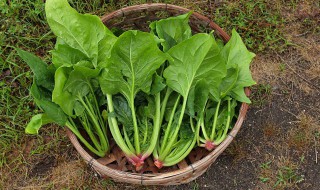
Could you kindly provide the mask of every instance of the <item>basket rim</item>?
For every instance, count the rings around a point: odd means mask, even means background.
[[[66,132],[71,142],[81,156],[88,164],[91,167],[101,176],[107,173],[109,177],[116,181],[124,182],[133,184],[148,185],[162,185],[158,182],[167,181],[172,178],[177,178],[181,176],[187,175],[192,176],[191,179],[184,182],[183,183],[189,182],[193,180],[197,177],[204,173],[220,154],[226,149],[238,132],[241,127],[246,115],[248,108],[248,104],[242,103],[240,108],[239,115],[235,125],[232,129],[228,134],[227,138],[211,152],[203,158],[191,164],[184,168],[173,171],[162,173],[147,174],[139,173],[128,172],[115,169],[109,167],[101,164],[95,159],[83,148],[75,135],[66,127]],[[123,17],[131,12],[139,10],[163,10],[167,11],[172,10],[177,10],[183,13],[189,12],[191,10],[179,6],[165,3],[150,3],[148,4],[144,4],[129,6],[106,14],[101,17],[102,22],[104,23],[112,19],[119,17]],[[225,42],[229,41],[230,37],[227,33],[223,31],[220,27],[208,18],[194,11],[191,16],[195,17],[201,20],[206,22]],[[206,169],[199,174],[193,176],[198,168],[204,167],[202,166],[206,166]],[[248,97],[250,94],[250,89],[245,87],[245,92]],[[173,182],[172,184],[181,184],[181,182]]]

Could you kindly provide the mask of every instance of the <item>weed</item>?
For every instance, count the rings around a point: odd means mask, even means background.
[[[260,168],[265,169],[269,169],[270,167],[270,163],[271,165],[272,161],[267,161],[269,162],[263,163],[260,165]]]
[[[271,85],[269,84],[258,84],[260,85],[253,86],[252,89],[251,100],[252,98],[252,104],[255,106],[260,107],[264,105],[270,101],[271,99]]]
[[[269,181],[271,179],[269,178],[263,177],[259,177],[259,180],[263,183],[265,183]]]
[[[289,184],[296,184],[302,182],[304,180],[304,176],[302,175],[298,175],[294,169],[289,167],[284,167],[279,169],[277,176],[277,180],[273,187],[283,186],[285,187],[289,187]]]
[[[236,28],[242,36],[247,47],[256,51],[262,51],[266,49],[283,50],[287,45],[286,41],[281,30],[284,25],[285,20],[280,16],[280,10],[272,10],[273,7],[269,5],[267,1],[261,0],[256,1],[252,0],[242,0],[238,1],[229,1],[219,7],[216,7],[214,13],[215,22],[222,26],[229,34],[232,28]]]
[[[287,66],[283,63],[282,62],[279,66],[280,71],[283,72],[285,71],[286,67]]]

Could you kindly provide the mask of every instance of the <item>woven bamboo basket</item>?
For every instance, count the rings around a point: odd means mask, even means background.
[[[104,178],[110,178],[118,182],[145,185],[177,185],[187,183],[195,179],[204,173],[223,151],[226,149],[238,132],[244,120],[248,108],[247,104],[243,103],[240,108],[239,112],[239,116],[235,125],[226,138],[218,147],[211,152],[206,151],[204,148],[196,148],[182,161],[176,165],[171,167],[165,167],[159,170],[153,163],[152,158],[148,158],[145,162],[145,166],[141,172],[136,172],[133,165],[128,161],[120,149],[111,140],[111,152],[103,158],[97,158],[91,153],[83,147],[74,134],[68,129],[67,134],[71,142],[78,152],[89,165],[100,176]],[[190,10],[175,5],[156,3],[151,4],[145,4],[127,7],[102,16],[101,20],[108,28],[137,29],[147,31],[150,21],[159,20],[159,19],[182,14],[189,12]],[[226,42],[230,39],[227,33],[222,30],[218,25],[206,17],[194,11],[190,18],[190,25],[194,33],[214,30],[216,35]],[[249,95],[250,89],[245,89],[247,96]]]

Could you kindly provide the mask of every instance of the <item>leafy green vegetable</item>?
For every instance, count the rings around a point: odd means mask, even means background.
[[[165,40],[161,43],[164,52],[167,52],[170,48],[183,41],[190,38],[192,35],[191,29],[188,23],[189,22],[189,18],[192,13],[193,12],[189,12],[189,13],[175,17],[171,17],[166,19],[158,20],[160,21],[155,21],[150,24],[151,31],[155,34],[160,38]]]
[[[112,100],[113,102],[112,95],[119,93],[124,96],[131,110],[133,126],[134,152],[130,143],[124,139],[120,132],[119,126],[116,118],[112,117],[110,126],[112,135],[116,137],[116,141],[119,146],[125,153],[129,157],[135,155],[131,160],[137,160],[132,163],[138,168],[142,166],[143,160],[151,154],[156,144],[158,135],[160,128],[160,122],[158,116],[154,118],[153,125],[152,141],[146,146],[140,142],[138,120],[136,114],[136,109],[134,104],[137,93],[141,91],[145,93],[150,93],[153,76],[156,70],[166,61],[166,55],[159,50],[152,34],[138,31],[128,31],[121,34],[111,50],[110,61],[102,72],[100,79],[101,89],[107,95],[108,101],[108,106],[111,113],[114,110]],[[160,109],[160,94],[158,93],[154,96],[157,107],[156,115],[159,115]],[[147,147],[142,150],[141,147]]]
[[[174,17],[152,22],[149,33],[135,30],[125,31],[121,29],[110,31],[100,20],[97,16],[79,13],[70,6],[67,0],[47,0],[45,7],[46,15],[49,26],[57,38],[55,47],[52,51],[52,62],[49,66],[36,56],[17,48],[18,54],[30,67],[34,74],[33,83],[30,90],[35,102],[43,112],[32,117],[25,130],[27,134],[37,134],[41,127],[49,123],[55,123],[59,125],[68,127],[91,152],[103,158],[109,149],[109,142],[107,138],[107,126],[113,139],[123,152],[129,161],[135,166],[137,171],[142,169],[145,159],[153,154],[156,167],[170,166],[175,165],[186,157],[195,146],[201,146],[211,150],[224,141],[236,115],[236,107],[239,102],[251,103],[244,91],[244,87],[255,85],[249,69],[250,63],[255,55],[247,50],[238,33],[233,29],[230,41],[224,45],[222,41],[214,38],[213,34],[200,33],[193,35],[189,22],[192,12]],[[86,132],[87,140],[81,135]]]
[[[76,49],[83,53],[93,64],[95,66],[97,66],[98,58],[99,47],[98,46],[100,41],[105,38],[106,28],[97,16],[91,15],[86,15],[80,14],[70,6],[67,0],[47,0],[45,6],[45,10],[48,24],[55,35],[62,39],[62,40],[72,48]]]

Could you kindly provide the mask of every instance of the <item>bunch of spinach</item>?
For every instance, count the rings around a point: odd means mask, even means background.
[[[33,117],[25,129],[27,133],[37,133],[42,125],[53,122],[70,129],[88,149],[99,156],[104,156],[109,148],[107,136],[107,126],[114,140],[131,163],[139,170],[143,167],[144,160],[152,154],[156,167],[170,166],[176,164],[185,158],[195,146],[201,146],[211,151],[224,140],[236,116],[238,102],[250,103],[244,92],[244,87],[250,86],[256,83],[252,79],[249,66],[254,54],[248,51],[237,32],[233,30],[231,40],[225,45],[220,41],[215,39],[212,33],[203,33],[193,34],[189,24],[190,13],[157,21],[150,23],[150,33],[134,30],[124,31],[117,37],[95,16],[84,14],[80,14],[70,6],[66,0],[47,0],[45,9],[48,22],[51,29],[57,37],[56,47],[52,52],[52,64],[48,65],[35,56],[17,48],[18,53],[28,64],[34,73],[34,80],[31,91],[36,103],[44,112]],[[81,135],[80,130],[85,131],[90,140],[89,142]]]
[[[45,7],[47,20],[52,31],[57,36],[57,40],[55,48],[52,52],[52,65],[48,65],[35,56],[18,48],[17,50],[22,59],[30,66],[34,74],[34,81],[30,91],[34,98],[37,105],[42,109],[44,113],[34,116],[26,127],[26,132],[32,134],[36,134],[41,126],[48,123],[55,123],[62,126],[67,126],[80,140],[87,148],[98,156],[103,157],[109,149],[109,145],[107,137],[106,118],[102,114],[101,108],[104,103],[103,95],[98,82],[98,78],[101,69],[100,65],[104,64],[110,52],[110,48],[117,39],[104,25],[97,16],[80,14],[70,6],[67,0],[47,0]],[[80,125],[92,142],[87,141],[85,137],[79,132]]]

